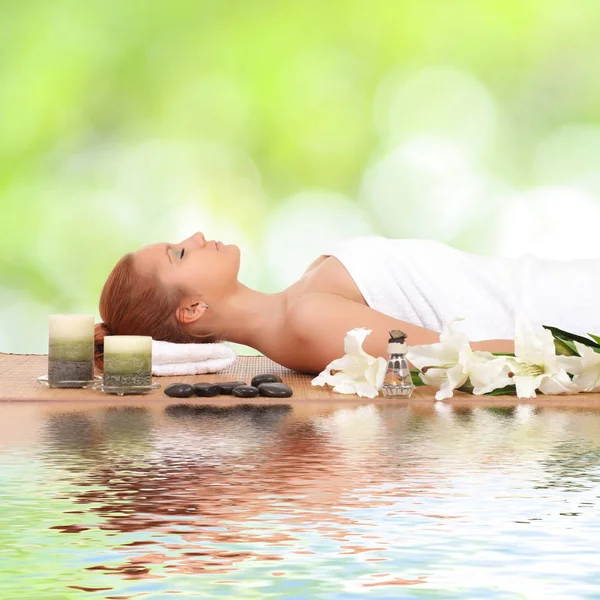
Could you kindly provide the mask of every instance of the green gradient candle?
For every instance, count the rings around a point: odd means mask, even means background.
[[[152,336],[124,336],[114,335],[104,337],[104,376],[103,386],[108,387],[120,387],[147,386],[152,384]]]
[[[49,385],[53,387],[83,387],[84,383],[93,380],[94,376],[94,315],[64,314],[49,315],[48,379]]]

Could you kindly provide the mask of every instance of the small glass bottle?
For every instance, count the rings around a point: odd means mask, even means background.
[[[387,397],[410,397],[414,388],[408,363],[405,356],[408,349],[405,342],[407,335],[403,332],[399,330],[391,330],[388,346],[389,359],[382,389],[383,395]]]

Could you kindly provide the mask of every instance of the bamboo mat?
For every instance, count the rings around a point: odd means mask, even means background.
[[[107,400],[111,402],[135,399],[147,402],[186,402],[190,401],[208,404],[237,402],[248,403],[274,402],[278,403],[307,402],[332,402],[413,404],[434,403],[434,389],[427,386],[416,388],[410,399],[389,399],[382,396],[373,399],[332,392],[328,387],[311,386],[313,375],[303,374],[292,371],[263,356],[239,356],[231,367],[217,374],[165,377],[154,377],[153,381],[160,384],[161,388],[146,395],[136,395],[118,396],[87,389],[49,388],[36,380],[39,376],[47,374],[47,355],[0,354],[0,402],[28,401],[41,402],[63,401],[89,403]],[[220,396],[209,398],[176,399],[164,395],[164,389],[171,383],[178,382],[191,383],[242,380],[249,384],[253,376],[261,373],[272,373],[280,376],[283,381],[292,387],[294,394],[290,399],[272,399],[263,397],[238,399],[231,396]],[[456,392],[454,397],[446,402],[455,406],[513,406],[517,404],[534,404],[538,406],[584,408],[600,408],[600,394],[581,394],[569,396],[547,396],[540,394],[534,399],[523,400],[512,396],[482,397]]]

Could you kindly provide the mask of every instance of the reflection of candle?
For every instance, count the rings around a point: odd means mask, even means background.
[[[75,384],[58,385],[64,381],[78,382],[92,381],[94,374],[93,366],[94,356],[94,315],[65,314],[49,315],[48,381],[55,387],[82,387]]]
[[[115,335],[104,337],[104,371],[103,384],[107,387],[147,386],[152,384],[151,372],[152,368],[152,336],[123,336]]]

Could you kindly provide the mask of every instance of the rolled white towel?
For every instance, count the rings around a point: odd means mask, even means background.
[[[152,374],[156,376],[187,375],[214,373],[225,369],[235,362],[237,355],[233,348],[224,343],[187,343],[179,344],[162,341],[152,340]]]

